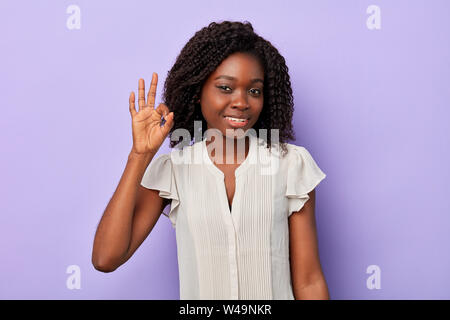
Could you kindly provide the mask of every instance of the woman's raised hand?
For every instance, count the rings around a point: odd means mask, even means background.
[[[153,73],[150,88],[147,97],[147,104],[145,101],[145,85],[143,79],[139,79],[138,88],[138,99],[139,111],[136,113],[135,104],[135,93],[132,91],[129,98],[129,108],[132,119],[132,127],[133,143],[132,152],[139,154],[156,153],[167,136],[174,123],[174,117],[173,112],[169,112],[168,107],[162,103],[154,110],[155,99],[158,77],[157,73]],[[162,127],[162,116],[166,122]]]

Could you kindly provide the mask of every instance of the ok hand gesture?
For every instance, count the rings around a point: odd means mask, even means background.
[[[138,88],[138,99],[139,111],[135,111],[135,93],[132,91],[129,98],[129,108],[132,119],[132,127],[133,143],[132,152],[139,154],[155,153],[157,152],[170,131],[174,123],[174,113],[169,111],[168,107],[161,102],[155,110],[154,108],[156,91],[158,77],[157,73],[153,73],[150,88],[147,97],[147,104],[145,101],[145,86],[143,78],[139,79]],[[166,122],[162,127],[162,117]]]

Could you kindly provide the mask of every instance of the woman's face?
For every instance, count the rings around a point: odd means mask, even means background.
[[[233,136],[236,130],[240,128],[245,132],[252,127],[256,123],[263,108],[263,94],[264,72],[263,68],[257,59],[249,54],[237,52],[227,57],[208,78],[204,84],[201,92],[200,101],[202,114],[207,123],[208,129],[215,128],[219,130],[223,136],[230,136],[226,131],[228,128]],[[228,117],[242,119],[236,122]]]

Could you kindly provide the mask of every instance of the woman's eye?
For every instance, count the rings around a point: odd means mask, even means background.
[[[259,89],[254,89],[256,88],[249,90],[251,91],[253,90],[253,94],[257,94],[257,95],[261,94],[261,90]],[[217,87],[223,90],[228,92],[232,90],[226,90],[226,88],[231,89],[230,87],[226,86],[219,86]]]
[[[224,89],[225,88],[230,88],[227,86],[218,86],[218,88]],[[225,91],[227,91],[226,89]]]

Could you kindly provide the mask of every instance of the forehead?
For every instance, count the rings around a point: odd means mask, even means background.
[[[220,75],[225,75],[233,77],[240,79],[255,78],[256,77],[263,78],[264,74],[264,71],[262,66],[257,58],[250,54],[238,52],[232,54],[222,61],[221,63],[211,75],[210,78],[211,80]]]

